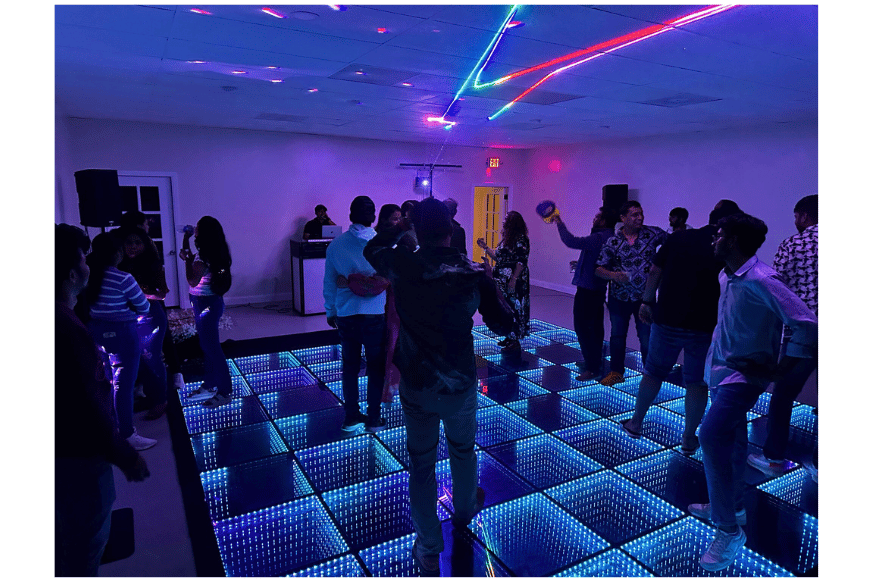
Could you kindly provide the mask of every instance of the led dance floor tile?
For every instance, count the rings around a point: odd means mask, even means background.
[[[663,402],[671,401],[680,398],[684,398],[686,391],[684,388],[675,385],[668,382],[663,382],[659,391],[653,402],[656,404]],[[639,387],[642,376],[636,376],[625,379],[625,382],[619,383],[612,386],[614,388],[625,392],[636,397],[639,391]]]
[[[365,577],[365,573],[358,561],[354,556],[349,554],[310,567],[288,575],[294,577],[329,577],[334,578]]]
[[[551,340],[534,335],[530,335],[518,341],[523,350],[532,352],[536,349],[540,347],[553,345],[555,344]]]
[[[694,518],[688,517],[624,545],[622,549],[652,570],[658,576],[674,576],[690,577],[718,575],[736,577],[765,576],[791,576],[790,572],[745,547],[741,548],[733,564],[726,569],[716,573],[706,572],[699,564],[699,559],[709,546],[715,534],[715,529]]]
[[[349,549],[321,502],[314,495],[299,500],[217,522],[214,527],[225,571],[228,576],[270,576],[281,575],[344,553]]]
[[[485,357],[485,359],[506,372],[518,372],[552,365],[553,363],[524,351],[519,354],[509,355],[511,354],[498,354]]]
[[[409,468],[409,455],[407,447],[406,430],[405,425],[394,428],[382,430],[376,433],[377,438],[384,444],[401,463],[405,468]],[[437,450],[437,461],[447,459],[449,455],[442,423],[440,421],[440,427],[439,442]]]
[[[259,394],[318,384],[318,380],[303,367],[258,373],[246,376],[246,380],[254,393]]]
[[[348,544],[355,551],[375,545],[414,532],[410,514],[408,490],[409,475],[404,471],[328,492],[323,495],[324,502],[335,517]]]
[[[808,472],[802,468],[797,468],[779,477],[758,485],[759,489],[799,509],[804,512],[814,516],[818,515],[817,501],[818,497],[818,484],[814,482]]]
[[[609,547],[609,544],[541,493],[533,494],[484,509],[468,527],[487,548],[506,564],[515,576],[546,576],[562,570],[584,558]]]
[[[544,332],[551,331],[555,331],[559,330],[566,331],[565,329],[560,326],[541,320],[537,319],[531,319],[529,323],[530,325],[530,332],[535,335]]]
[[[601,469],[601,465],[575,450],[552,435],[544,434],[507,443],[489,448],[488,452],[509,468],[522,477],[538,489],[552,486]]]
[[[614,472],[608,469],[543,491],[551,498],[599,535],[616,546],[662,526],[685,515],[682,511]]]
[[[268,421],[269,419],[260,402],[256,396],[248,396],[243,398],[233,399],[228,403],[216,408],[209,408],[202,406],[189,406],[182,408],[189,434],[208,432]]]
[[[368,434],[299,451],[295,454],[315,487],[320,491],[328,491],[366,481],[401,470],[402,466],[374,436]]]
[[[551,392],[558,392],[589,385],[597,383],[595,380],[581,381],[575,379],[579,373],[562,365],[554,365],[527,371],[519,372],[517,376],[525,378],[533,382],[539,386]]]
[[[482,324],[483,325],[473,326],[472,331],[488,338],[499,339],[503,337],[491,331],[486,325]]]
[[[366,403],[367,399],[367,388],[368,376],[358,376],[358,403]],[[341,379],[334,381],[326,384],[329,390],[334,393],[341,402],[346,401],[343,394],[342,383]]]
[[[476,438],[476,443],[482,447],[486,447],[521,438],[534,435],[543,432],[539,428],[502,406],[494,406],[477,410],[477,420],[478,426]]]
[[[237,358],[233,360],[238,369],[244,376],[257,373],[299,367],[303,364],[289,352],[278,352],[241,358]]]
[[[279,454],[248,462],[201,473],[200,477],[212,519],[216,521],[266,508],[310,495],[314,492],[298,464],[290,454]]]
[[[344,409],[336,407],[274,420],[276,426],[291,450],[297,451],[334,441],[353,437],[357,433],[341,431],[341,427],[345,417]]]
[[[231,398],[239,398],[252,395],[253,393],[243,376],[238,375],[236,376],[231,376],[231,381],[232,387]],[[183,407],[188,406],[202,406],[203,400],[195,401],[187,400],[188,395],[199,388],[202,382],[191,382],[185,384],[185,389],[179,391],[180,402]]]
[[[497,340],[488,338],[490,339],[474,340],[473,345],[475,354],[481,357],[485,358],[485,357],[501,353],[501,346],[497,344]]]
[[[258,424],[194,435],[190,437],[196,463],[200,471],[205,471],[237,464],[267,456],[288,452],[288,448],[273,423],[264,422]]]
[[[307,366],[341,360],[342,354],[341,344],[321,346],[296,350],[291,352],[302,364]]]
[[[563,328],[561,329],[546,330],[533,334],[539,337],[545,339],[557,344],[570,344],[579,341],[575,333],[575,332]]]
[[[331,391],[320,385],[303,386],[277,392],[273,392],[257,395],[267,413],[271,418],[276,419],[329,408],[340,407],[341,403]]]
[[[789,505],[782,500],[758,489],[750,496],[746,495],[746,508],[748,513],[755,516],[755,520],[750,520],[744,528],[748,538],[745,546],[770,560],[784,567],[796,575],[811,575],[818,562],[818,519],[793,506]]]
[[[530,351],[534,354],[556,364],[562,364],[582,362],[584,361],[581,351],[561,344],[555,344],[547,346],[539,347]]]
[[[600,419],[592,422],[569,428],[556,431],[552,434],[607,468],[611,468],[652,453],[662,449],[662,446],[644,437],[637,439],[630,439],[616,423],[605,419]]]
[[[664,409],[653,406],[648,412],[643,422],[641,434],[647,438],[667,447],[671,447],[681,443],[685,422],[684,417]],[[632,413],[624,413],[610,418],[616,422],[620,422],[631,418]]]
[[[521,377],[511,374],[507,375],[504,371],[504,375],[485,379],[480,379],[478,384],[480,392],[498,404],[501,404],[548,393],[548,391]]]
[[[614,470],[676,507],[685,511],[690,503],[705,503],[708,499],[708,492],[702,464],[687,458],[673,450],[668,449],[616,466]]]
[[[526,419],[546,432],[550,432],[598,419],[599,416],[563,398],[557,393],[549,393],[509,403],[505,406]]]
[[[307,366],[313,375],[326,384],[342,381],[342,360],[336,360],[323,363]],[[361,365],[359,372],[359,376],[366,373],[366,368],[363,359]]]
[[[480,449],[477,453],[478,460],[477,465],[479,486],[485,490],[485,507],[497,504],[507,500],[520,497],[534,491],[533,487],[496,460],[487,452]],[[453,493],[449,459],[438,461],[436,468],[436,475],[438,498],[448,511],[454,514]]]
[[[556,577],[608,577],[612,578],[621,577],[654,577],[654,575],[620,549],[612,549],[554,575]]]
[[[585,408],[602,417],[606,417],[634,410],[635,398],[624,392],[594,382],[579,388],[567,391],[561,393],[563,397]]]

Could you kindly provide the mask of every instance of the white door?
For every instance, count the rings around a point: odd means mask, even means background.
[[[177,243],[174,217],[172,183],[170,176],[138,175],[134,172],[119,172],[118,178],[123,200],[122,207],[123,211],[138,210],[150,218],[149,236],[153,239],[164,262],[166,279],[169,290],[165,300],[166,307],[177,307],[181,304],[179,297]]]

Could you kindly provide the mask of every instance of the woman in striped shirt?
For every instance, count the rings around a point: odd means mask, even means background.
[[[137,450],[145,450],[155,445],[158,441],[138,435],[133,425],[133,410],[134,390],[142,348],[141,338],[137,330],[137,317],[149,313],[150,304],[131,274],[120,271],[117,267],[123,258],[122,241],[114,232],[97,235],[92,243],[92,250],[87,259],[91,274],[85,294],[90,310],[89,331],[99,347],[108,373],[111,373],[115,395],[115,405],[120,434]]]

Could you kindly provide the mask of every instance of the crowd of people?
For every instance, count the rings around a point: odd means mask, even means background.
[[[806,196],[794,207],[796,234],[780,244],[772,269],[757,257],[768,227],[729,199],[717,202],[703,228],[687,227],[688,211],[679,207],[670,212],[671,233],[646,224],[639,201],[598,209],[589,236],[574,237],[559,216],[554,219],[562,243],[581,252],[573,265],[573,320],[581,354],[577,379],[611,386],[624,381],[627,334],[633,317],[644,369],[632,417],[620,423],[628,438],[642,437],[646,415],[682,352],[686,420],[679,451],[690,456],[702,448],[709,502],[690,505],[688,512],[717,526],[715,538],[699,562],[709,572],[727,569],[744,543],[743,473],[746,464],[777,475],[791,466],[785,458],[792,404],[817,364],[817,196]],[[530,334],[529,232],[520,212],[507,213],[496,249],[477,239],[486,259],[477,263],[467,257],[466,234],[455,218],[458,202],[430,198],[377,207],[368,196],[357,196],[349,206],[350,227],[327,246],[323,290],[327,323],[338,331],[342,352],[343,431],[379,431],[386,426],[381,407],[399,393],[407,434],[411,512],[416,536],[411,554],[425,575],[438,575],[443,538],[437,513],[435,472],[441,420],[444,426],[453,483],[454,526],[465,527],[484,506],[484,491],[477,483],[476,433],[477,383],[472,335],[473,315],[478,311],[508,357],[521,353],[521,341]],[[58,488],[56,514],[57,575],[94,575],[108,532],[108,518],[114,492],[110,464],[117,464],[131,481],[147,478],[148,470],[138,452],[156,444],[133,427],[134,388],[139,376],[150,405],[146,419],[159,418],[166,409],[168,374],[182,382],[172,342],[167,343],[166,286],[162,263],[141,216],[132,213],[121,228],[89,238],[78,228],[63,224],[56,226],[56,324],[57,398],[76,412],[68,422],[88,421],[85,448],[57,440],[56,472],[82,476]],[[230,281],[231,256],[219,221],[206,215],[185,232],[181,254],[205,363],[205,382],[187,398],[215,408],[231,402],[231,378],[219,340],[218,327]],[[764,454],[747,456],[746,414],[774,381]],[[74,500],[85,496],[100,500],[98,516],[86,515]],[[604,304],[610,319],[608,371],[603,370]],[[309,231],[332,222],[321,205]],[[365,403],[358,397],[363,352],[366,357]]]

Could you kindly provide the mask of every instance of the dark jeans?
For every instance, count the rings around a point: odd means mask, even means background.
[[[55,458],[55,576],[97,576],[97,572],[110,532],[112,506],[116,496],[112,465],[103,459],[95,458]]]
[[[118,322],[91,318],[88,326],[89,332],[97,345],[102,349],[99,350],[108,377],[112,378],[114,393],[114,400],[120,435],[125,439],[133,434],[133,411],[134,391],[142,350],[141,338],[137,330],[137,321]]]
[[[420,544],[425,554],[442,553],[444,546],[440,522],[436,514],[437,492],[435,470],[439,440],[439,426],[442,419],[450,459],[449,463],[452,477],[452,499],[456,516],[471,515],[475,507],[478,480],[477,459],[474,449],[477,429],[477,391],[473,387],[465,393],[448,396],[409,390],[401,377],[400,394],[407,434],[407,448],[410,456],[409,487],[412,520]]]
[[[802,390],[806,382],[817,366],[817,355],[813,358],[800,360],[798,364],[789,369],[782,378],[774,384],[768,411],[768,435],[763,448],[763,454],[770,460],[784,460],[790,431],[790,422],[793,402]],[[782,355],[784,355],[785,348],[783,344]]]
[[[628,332],[631,316],[633,316],[639,341],[643,364],[645,364],[648,354],[650,325],[643,323],[639,317],[639,312],[641,301],[621,301],[609,296],[607,304],[610,316],[610,370],[623,374],[625,369],[624,365]]]
[[[604,312],[605,290],[599,291],[578,287],[575,295],[573,309],[574,327],[584,360],[585,370],[597,375],[601,372],[602,362],[604,331]]]
[[[712,522],[718,526],[736,526],[736,511],[743,507],[743,494],[745,487],[744,474],[746,465],[748,440],[747,413],[754,405],[764,389],[748,384],[736,383],[720,385],[711,389],[712,403],[700,426],[699,439],[702,450],[706,481],[711,507]]]
[[[219,295],[201,296],[190,295],[194,312],[195,328],[197,332],[201,348],[204,354],[205,366],[204,384],[209,388],[216,387],[218,394],[230,396],[232,392],[232,386],[230,374],[226,358],[221,347],[218,326],[225,307],[223,297]]]
[[[161,357],[164,340],[167,334],[168,322],[163,302],[149,300],[150,310],[146,316],[141,316],[138,320],[137,327],[142,346],[142,353],[139,370],[146,396],[153,405],[164,403],[167,399],[167,370]]]
[[[354,418],[359,412],[359,398],[358,379],[361,363],[361,350],[363,346],[366,355],[367,373],[367,415],[372,420],[378,420],[381,415],[381,400],[385,375],[385,315],[365,315],[364,314],[336,318],[342,349],[342,387],[345,413],[347,418]]]

